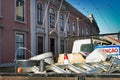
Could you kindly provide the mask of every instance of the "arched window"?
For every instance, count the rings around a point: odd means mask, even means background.
[[[62,14],[60,14],[60,23],[59,24],[61,32],[62,31],[64,31],[64,19]]]
[[[76,26],[75,21],[73,21],[72,26],[72,30],[74,35],[75,35],[76,29],[75,30]]]
[[[55,26],[55,13],[53,8],[50,8],[49,13],[50,24],[50,28],[54,28]]]
[[[67,21],[66,30],[68,34],[70,31],[70,27],[69,18]]]
[[[42,6],[40,2],[37,4],[37,24],[40,25],[42,24]]]

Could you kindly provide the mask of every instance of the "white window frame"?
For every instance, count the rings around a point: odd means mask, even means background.
[[[17,46],[16,42],[17,43],[16,39],[16,35],[19,34],[24,35],[24,37],[23,46],[19,46],[22,47],[26,47],[26,34],[23,32],[17,32],[16,30],[15,34],[15,59],[17,59],[17,54],[18,54],[20,50],[24,52],[24,58],[23,59],[27,58],[26,57],[26,50],[25,49],[21,49],[18,47]]]
[[[50,7],[49,12],[49,18],[50,28],[54,29],[55,28],[55,12],[54,8]],[[52,9],[52,13],[51,11]],[[53,19],[54,21],[52,21]]]
[[[16,1],[18,0],[15,0],[14,3],[15,3],[15,21],[23,23],[26,23],[26,14],[25,16],[26,12],[26,0],[24,0],[24,14],[23,12],[24,16],[24,20],[23,21],[19,20],[16,19],[17,18],[16,15]]]

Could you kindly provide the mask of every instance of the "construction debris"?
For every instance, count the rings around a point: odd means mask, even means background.
[[[19,73],[37,73],[41,74],[50,73],[62,73],[66,74],[77,73],[93,73],[91,74],[102,73],[102,74],[109,73],[120,72],[120,44],[119,40],[114,39],[110,37],[107,37],[106,40],[97,39],[93,39],[92,45],[91,43],[91,39],[77,40],[74,42],[73,47],[72,53],[67,53],[59,54],[58,61],[57,63],[54,63],[53,54],[50,52],[41,54],[30,58],[31,59],[25,60],[16,60],[16,68],[19,69]],[[91,46],[94,46],[94,48],[91,48]],[[111,43],[112,45],[107,45]],[[102,44],[107,44],[105,45],[100,45]],[[90,52],[86,52],[86,50],[88,51]],[[116,45],[113,45],[114,43]],[[110,41],[107,41],[108,40]]]
[[[68,54],[67,54],[69,61],[69,63],[72,63],[70,64],[75,63],[85,63],[85,58],[80,54],[82,53],[70,53]],[[59,54],[58,61],[56,64],[63,64],[64,62],[64,54]]]

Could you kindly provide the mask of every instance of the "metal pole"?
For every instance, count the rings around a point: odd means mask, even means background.
[[[15,52],[15,60],[14,58],[15,64],[15,73],[17,73],[17,53],[19,49],[18,47]]]
[[[45,63],[43,58],[41,61],[40,59],[40,65],[39,63],[40,69],[40,70],[42,73],[45,69]]]

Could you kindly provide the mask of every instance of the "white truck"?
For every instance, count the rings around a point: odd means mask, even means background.
[[[120,45],[120,40],[118,40],[110,36],[106,36],[108,37],[100,38],[93,38],[85,39],[75,40],[73,44],[72,53],[80,52],[81,51],[88,52],[92,52],[94,50],[95,46],[103,45],[101,46],[108,45]]]
[[[111,37],[107,37],[106,39],[99,39],[101,38],[96,39],[98,38],[94,39],[96,38],[91,39],[87,39],[75,40],[73,46],[72,53],[76,53],[80,52],[82,55],[86,57],[86,62],[97,62],[104,61],[106,60],[108,55],[115,56],[117,55],[120,59],[120,47],[119,43],[120,45],[119,41],[115,40],[117,39],[112,39],[111,41]],[[113,45],[114,44],[116,45]]]
[[[102,45],[109,45],[110,43],[104,40],[96,38],[91,38],[93,39],[87,39],[75,40],[73,44],[72,53],[76,53],[81,51],[86,52],[92,52],[93,51],[95,46]]]

